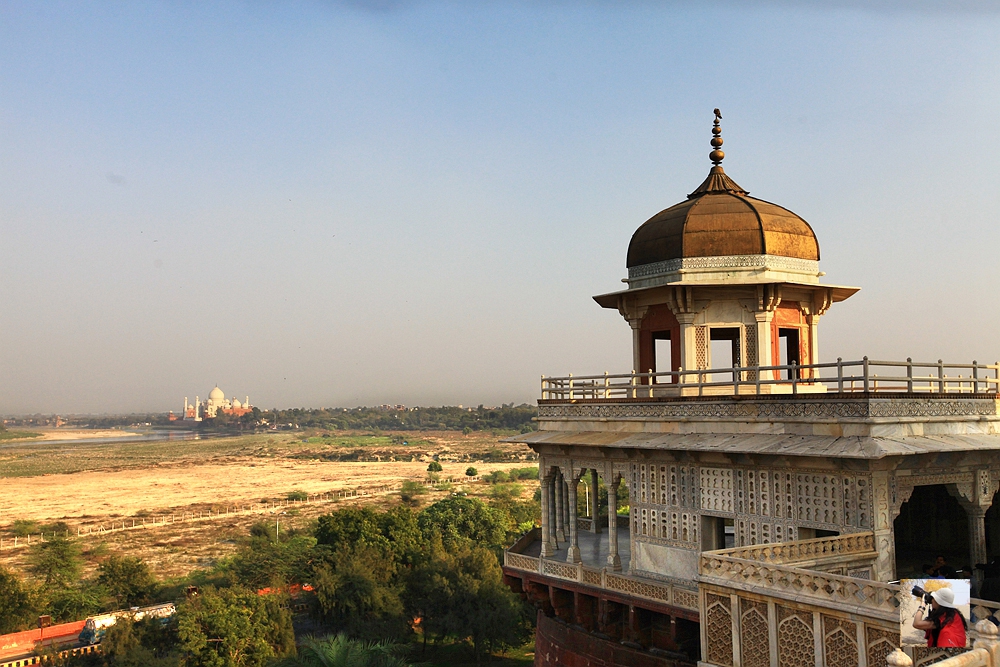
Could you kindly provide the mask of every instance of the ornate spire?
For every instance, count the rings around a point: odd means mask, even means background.
[[[713,137],[710,142],[714,149],[710,152],[709,156],[714,166],[719,166],[725,157],[725,153],[719,148],[724,144],[721,133],[720,121],[722,117],[720,110],[716,107],[714,110],[715,117],[712,130]]]
[[[714,166],[711,169],[709,175],[705,180],[695,191],[688,195],[689,200],[706,194],[726,192],[736,194],[745,195],[749,192],[743,189],[729,177],[725,173],[721,165],[725,155],[721,148],[723,141],[721,134],[720,121],[722,117],[720,109],[714,109],[715,118],[713,123],[711,144],[714,149],[708,154]]]

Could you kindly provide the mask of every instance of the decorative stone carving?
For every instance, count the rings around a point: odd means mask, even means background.
[[[777,605],[778,630],[778,667],[798,667],[815,664],[815,649],[811,614]]]
[[[707,646],[705,659],[708,663],[725,667],[733,667],[733,648],[731,606],[730,597],[706,593],[706,610],[705,615]]]
[[[818,261],[770,255],[731,255],[727,256],[692,257],[675,259],[630,267],[628,270],[629,280],[676,272],[683,269],[766,268],[781,271],[790,271],[815,274],[820,270]]]
[[[823,615],[824,651],[825,655],[824,664],[839,667],[857,667],[859,663],[859,652],[857,642],[857,627],[855,623],[846,620]]]
[[[652,404],[615,402],[605,403],[545,404],[539,406],[539,419],[569,418],[580,419],[641,419],[712,418],[767,419],[800,418],[938,417],[943,416],[988,416],[997,414],[996,400],[991,399],[872,399],[844,398],[836,400],[810,401],[806,399],[799,401],[715,401],[700,403],[672,403],[668,402]]]
[[[741,667],[770,667],[769,636],[767,618],[767,603],[740,598],[740,631]]]
[[[881,628],[866,625],[865,632],[867,663],[870,667],[874,667],[885,664],[886,658],[897,649],[900,643],[900,635],[898,631],[891,631]]]

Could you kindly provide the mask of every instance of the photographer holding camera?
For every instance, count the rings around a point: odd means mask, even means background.
[[[968,627],[967,622],[955,605],[954,601],[955,597],[954,591],[949,588],[944,588],[927,593],[919,587],[914,587],[912,593],[923,601],[916,612],[912,624],[914,628],[925,631],[928,647],[965,647],[967,642],[966,633]],[[924,616],[926,605],[930,605],[931,609],[928,615]]]

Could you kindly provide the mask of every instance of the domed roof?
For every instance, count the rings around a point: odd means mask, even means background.
[[[209,399],[219,401],[225,399],[225,395],[223,391],[217,386],[209,393]]]
[[[697,257],[752,255],[772,255],[814,261],[819,261],[819,246],[815,234],[807,222],[794,213],[778,205],[751,197],[725,173],[720,164],[725,154],[718,148],[723,144],[718,121],[721,117],[716,109],[717,116],[713,130],[713,150],[710,156],[714,164],[707,178],[686,200],[656,214],[637,229],[630,241],[627,258],[628,268],[672,260]]]

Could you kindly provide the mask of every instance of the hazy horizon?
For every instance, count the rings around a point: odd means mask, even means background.
[[[628,240],[639,224],[693,190],[707,175],[712,108],[722,108],[726,172],[754,196],[781,204],[807,219],[819,238],[825,282],[863,288],[820,320],[820,356],[994,362],[1000,358],[992,280],[1000,238],[997,133],[1000,110],[1000,15],[991,3],[802,3],[461,3],[377,2],[63,4],[3,3],[0,12],[0,414],[174,412],[215,385],[258,406],[467,405],[534,402],[540,376],[630,371],[630,330],[617,312],[600,309],[590,296],[622,289]]]

